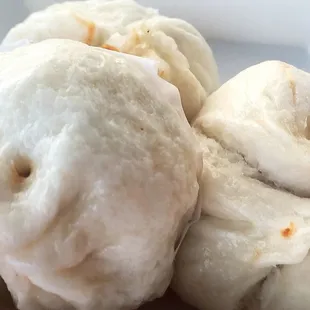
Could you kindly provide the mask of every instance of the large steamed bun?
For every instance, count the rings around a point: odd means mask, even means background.
[[[68,2],[53,5],[42,11],[32,14],[22,23],[10,30],[2,44],[11,44],[19,40],[27,39],[36,42],[51,38],[65,38],[80,41],[91,45],[114,49],[122,52],[159,60],[159,75],[176,86],[180,90],[183,107],[189,122],[199,112],[206,97],[219,87],[218,70],[211,49],[204,39],[194,27],[182,20],[160,16],[156,10],[142,7],[133,0],[91,0]]]
[[[310,130],[309,126],[310,104],[310,75],[302,71],[281,62],[272,61],[260,64],[245,70],[223,86],[209,98],[193,125],[204,153],[204,168],[201,186],[202,219],[191,228],[181,247],[176,264],[176,273],[173,283],[175,290],[187,301],[202,310],[308,310],[310,302],[309,292],[310,280],[310,257],[308,253],[310,246]]]
[[[201,163],[195,138],[183,112],[178,91],[174,86],[159,78],[155,71],[148,71],[139,63],[121,54],[69,40],[52,39],[0,54],[0,142],[1,164],[0,193],[1,202],[0,225],[0,271],[20,310],[59,309],[130,309],[149,299],[160,296],[169,285],[175,253],[184,229],[195,214]]]

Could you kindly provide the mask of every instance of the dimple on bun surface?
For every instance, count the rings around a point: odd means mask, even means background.
[[[176,245],[182,231],[195,212],[201,163],[194,134],[185,117],[177,89],[141,65],[120,54],[70,40],[50,39],[5,53],[0,53],[0,150],[1,162],[0,192],[1,202],[0,227],[1,273],[20,310],[49,309],[133,309],[145,301],[162,295],[170,282]]]
[[[87,1],[75,1],[55,4],[42,11],[33,13],[23,22],[12,28],[4,39],[2,44],[11,44],[24,39],[36,42],[52,38],[61,38],[70,39],[101,47],[156,60],[159,65],[158,74],[163,78],[177,87],[180,92],[183,106],[187,119],[191,122],[200,110],[206,97],[219,87],[218,69],[212,51],[206,41],[194,27],[183,20],[162,16],[154,9],[144,7],[131,0],[104,1],[100,0],[89,0]]]
[[[184,300],[201,309],[224,310],[246,309],[271,310],[307,310],[309,306],[308,287],[310,283],[309,271],[310,225],[309,217],[310,203],[309,171],[310,167],[309,115],[310,109],[310,75],[285,63],[274,61],[268,61],[249,68],[230,80],[209,97],[193,125],[204,155],[204,168],[200,186],[202,214],[201,220],[192,226],[184,241],[177,256],[175,276],[173,282],[174,289],[181,295]]]

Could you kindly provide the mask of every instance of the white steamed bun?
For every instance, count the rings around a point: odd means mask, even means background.
[[[65,38],[80,41],[91,45],[114,49],[122,52],[154,59],[160,62],[159,75],[176,86],[180,92],[184,110],[189,122],[198,113],[206,97],[219,87],[218,69],[211,50],[205,40],[195,28],[186,22],[181,20],[160,16],[156,10],[142,7],[133,0],[118,0],[114,1],[108,0],[89,0],[87,1],[78,1],[55,4],[42,11],[34,13],[28,17],[25,21],[11,29],[3,41],[3,44],[11,44],[17,41],[26,39],[35,42],[51,38]]]
[[[177,257],[173,286],[183,299],[202,310],[308,310],[310,302],[308,291],[310,283],[310,257],[308,253],[310,246],[310,143],[309,139],[310,91],[310,75],[289,65],[274,61],[259,64],[244,71],[229,81],[209,97],[193,125],[204,153],[204,168],[202,177],[200,202],[202,209],[202,218],[189,231]]]
[[[0,142],[1,166],[0,189],[1,206],[0,221],[0,274],[4,279],[20,310],[52,309],[56,310],[73,309],[131,309],[143,302],[162,295],[171,279],[175,250],[187,224],[195,214],[201,163],[194,134],[185,117],[177,89],[138,63],[124,55],[70,40],[50,39],[5,53],[0,53]]]

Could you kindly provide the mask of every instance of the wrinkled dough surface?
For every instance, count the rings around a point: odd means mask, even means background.
[[[1,165],[0,190],[1,204],[0,225],[1,229],[0,242],[1,256],[0,273],[6,282],[20,310],[49,309],[130,309],[138,306],[141,302],[160,296],[165,290],[170,282],[176,242],[195,210],[198,191],[197,177],[201,168],[195,138],[183,112],[177,88],[122,55],[74,41],[53,39],[0,54],[0,145]]]
[[[174,85],[179,89],[185,114],[190,121],[195,117],[200,110],[207,96],[219,87],[219,81],[217,67],[211,49],[196,29],[186,22],[178,19],[174,19],[161,16],[156,16],[140,21],[136,22],[128,26],[128,34],[122,36],[118,33],[111,36],[107,43],[111,46],[116,46],[119,51],[157,60],[159,64],[159,75]]]
[[[19,40],[26,39],[37,42],[50,38],[65,38],[79,41],[96,46],[102,46],[119,51],[153,59],[159,62],[159,75],[176,86],[181,94],[182,104],[187,118],[190,122],[199,112],[206,97],[219,87],[218,69],[211,50],[204,39],[194,27],[182,20],[160,16],[155,9],[145,8],[130,0],[103,1],[99,0],[90,0],[88,1],[76,1],[53,5],[43,11],[32,14],[22,23],[14,27],[7,35],[3,42],[4,44],[13,43]]]
[[[310,267],[308,256],[310,245],[310,220],[309,179],[308,172],[310,142],[307,138],[307,122],[310,106],[309,74],[281,62],[271,61],[247,69],[225,84],[208,99],[193,125],[204,154],[204,168],[200,189],[201,195],[202,219],[190,229],[177,257],[174,288],[184,299],[200,309],[221,310],[233,310],[237,309],[258,310],[307,310],[309,305],[307,296],[308,280],[306,276],[298,279],[298,274]]]

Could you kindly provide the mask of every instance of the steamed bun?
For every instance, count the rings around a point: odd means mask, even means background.
[[[174,288],[185,300],[202,310],[233,310],[237,309],[260,310],[308,310],[310,301],[308,290],[310,283],[310,257],[308,253],[310,246],[310,145],[309,136],[310,94],[310,75],[287,64],[275,61],[260,63],[242,72],[224,85],[209,97],[193,125],[204,153],[204,166],[199,200],[202,208],[202,219],[192,226],[181,247],[176,262],[176,271],[173,283]]]
[[[51,38],[65,38],[79,41],[89,44],[157,60],[159,64],[159,75],[176,86],[181,94],[182,104],[189,122],[198,113],[206,97],[219,87],[218,69],[212,52],[208,44],[196,29],[185,21],[161,16],[156,10],[142,7],[132,0],[118,0],[114,1],[108,0],[90,0],[69,2],[53,5],[42,11],[32,14],[22,23],[10,30],[2,44],[11,44],[17,41],[26,39],[35,42]]]
[[[0,274],[4,279],[20,310],[51,309],[130,309],[149,299],[162,295],[171,279],[175,251],[188,223],[196,213],[196,202],[198,194],[198,180],[202,164],[195,138],[183,112],[177,89],[132,59],[124,55],[70,40],[50,39],[5,53],[0,53],[0,142],[1,164],[0,192],[1,202],[0,227],[0,247],[1,255]]]

